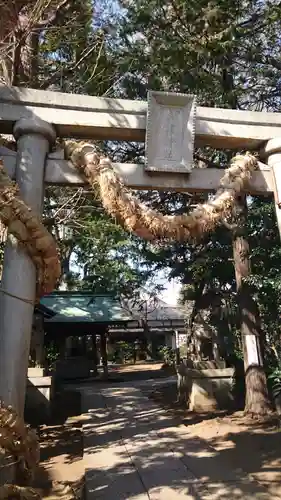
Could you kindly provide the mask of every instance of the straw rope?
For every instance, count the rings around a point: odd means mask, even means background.
[[[24,422],[10,406],[6,406],[1,403],[0,408],[0,456],[7,456],[13,458],[13,462],[17,464],[17,473],[25,484],[32,480],[37,466],[39,462],[40,453],[38,439],[35,431],[29,428]],[[8,484],[0,486],[0,499],[4,500],[8,498],[20,498],[30,500],[36,500],[40,497],[38,493],[31,488]]]
[[[71,141],[65,141],[64,145],[66,158],[70,160],[85,176],[91,187],[98,186],[102,203],[106,211],[120,223],[124,228],[147,240],[168,240],[197,242],[205,234],[214,230],[216,226],[231,214],[236,196],[246,188],[252,173],[256,168],[257,164],[256,158],[248,153],[243,156],[239,155],[232,160],[230,166],[225,172],[220,182],[220,186],[213,200],[198,206],[190,214],[170,216],[162,214],[149,208],[130,192],[121,181],[114,170],[110,159],[100,155],[95,146],[85,143],[79,143]]]
[[[34,212],[22,201],[18,195],[18,187],[11,180],[4,170],[3,162],[0,159],[0,219],[8,228],[9,232],[15,236],[31,258],[35,265],[37,270],[37,300],[43,295],[51,292],[54,288],[60,276],[61,271],[58,253],[55,241]]]

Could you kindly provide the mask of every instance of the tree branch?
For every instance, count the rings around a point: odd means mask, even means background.
[[[237,229],[238,225],[239,224],[234,223],[234,224],[229,223],[224,219],[221,221],[223,226],[227,229],[232,232]]]
[[[86,51],[84,53],[80,58],[78,61],[73,64],[71,64],[68,68],[64,67],[54,73],[48,80],[44,80],[44,81],[40,86],[39,88],[43,90],[47,89],[50,85],[54,84],[57,80],[57,79],[72,73],[74,71],[75,71],[84,60],[91,55],[91,54],[96,48],[96,44],[95,44]]]
[[[218,168],[219,166],[218,164],[205,157],[200,155],[199,153],[195,153],[194,156],[195,159],[204,163],[205,163],[206,167],[209,168]]]
[[[57,24],[63,12],[64,15],[66,11],[70,10],[71,4],[71,0],[62,0],[57,6],[48,13],[47,18],[36,23],[35,29],[41,30],[44,29],[51,24],[53,25]]]

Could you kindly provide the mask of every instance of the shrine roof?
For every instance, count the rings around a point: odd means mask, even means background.
[[[179,326],[184,323],[185,315],[183,311],[177,307],[170,306],[158,298],[151,303],[144,298],[141,307],[132,300],[122,301],[110,295],[96,295],[89,291],[57,291],[41,298],[40,303],[37,309],[44,317],[45,322],[51,326],[60,323],[84,323],[116,325],[123,324],[129,324],[132,328],[141,326],[142,320],[146,319],[151,327]]]
[[[119,301],[108,295],[96,295],[86,292],[65,292],[57,291],[41,298],[40,302],[39,311],[41,306],[43,306],[45,319],[46,323],[64,323],[68,322],[75,323],[104,323],[102,324],[122,323],[132,321],[132,315],[120,305]],[[49,316],[46,312],[46,308],[49,312]]]

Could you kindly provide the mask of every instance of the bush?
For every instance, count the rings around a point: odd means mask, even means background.
[[[119,363],[121,363],[131,361],[134,359],[134,347],[133,343],[131,343],[123,341],[120,341],[115,343],[114,347],[114,351],[111,355],[110,357],[112,362]]]
[[[171,347],[167,346],[161,346],[158,350],[159,356],[160,354],[160,359],[162,359],[165,365],[170,366],[171,366],[175,365],[176,361],[175,353]]]

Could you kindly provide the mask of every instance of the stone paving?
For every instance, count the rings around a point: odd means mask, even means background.
[[[131,384],[121,384],[113,387],[94,388],[84,387],[83,392],[84,407],[90,418],[83,427],[84,437],[84,458],[86,470],[86,500],[174,500],[178,499],[197,500],[238,500],[254,498],[258,500],[280,499],[240,470],[232,467],[221,459],[220,455],[203,440],[189,436],[187,428],[145,396],[138,387]]]

